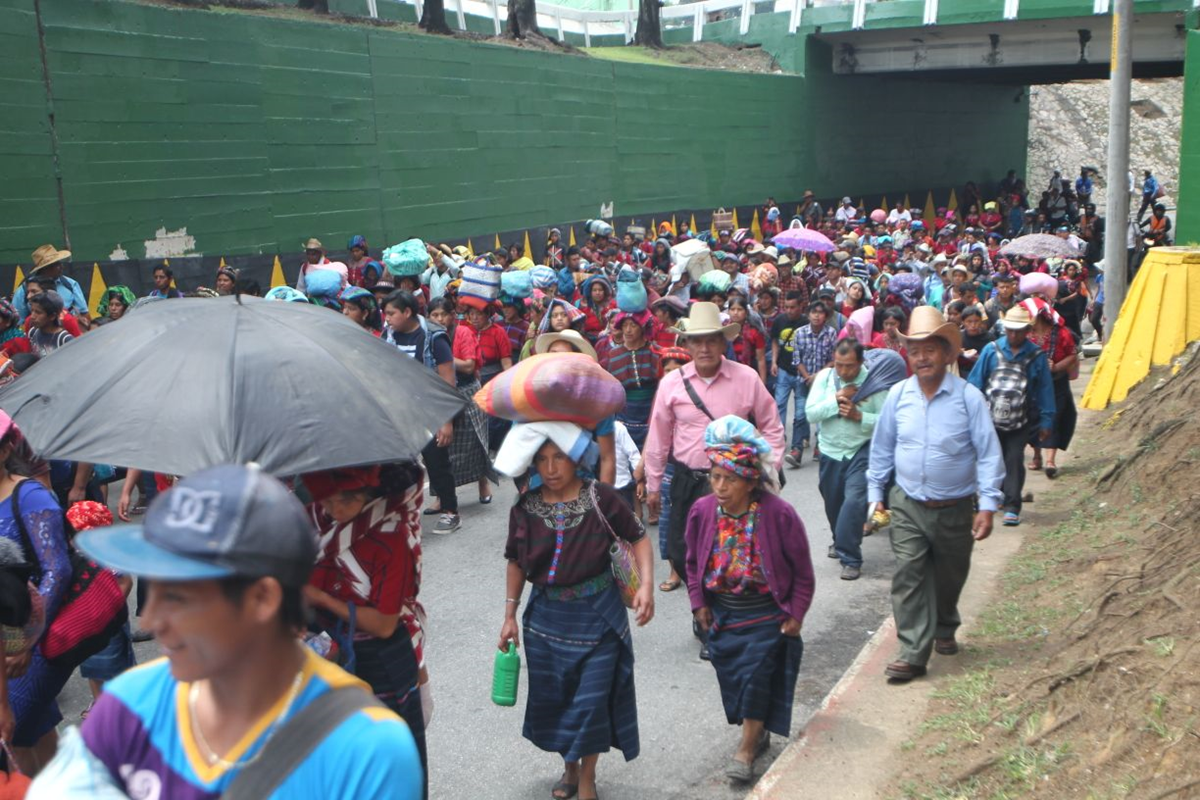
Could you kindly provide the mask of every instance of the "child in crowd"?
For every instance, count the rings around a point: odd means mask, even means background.
[[[631,509],[635,509],[635,491],[643,493],[645,481],[641,454],[626,427],[621,421],[617,420],[614,423],[614,440],[616,460],[616,469],[615,488]]]

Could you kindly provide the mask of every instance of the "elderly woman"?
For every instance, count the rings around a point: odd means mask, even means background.
[[[705,447],[711,467],[712,494],[696,501],[689,512],[686,529],[686,577],[694,618],[707,635],[711,661],[716,671],[728,723],[742,726],[742,739],[725,772],[730,779],[741,784],[752,779],[754,762],[769,746],[769,732],[789,737],[795,688],[803,647],[799,633],[814,592],[814,577],[805,529],[793,506],[777,496],[776,469],[769,444],[750,423],[731,415],[714,420],[705,431]]]
[[[622,342],[612,348],[608,358],[607,370],[620,381],[626,392],[626,404],[617,417],[626,427],[639,450],[644,446],[649,427],[649,418],[659,379],[659,367],[657,354],[651,343],[655,322],[651,312],[644,310],[638,313],[620,312],[612,323],[622,331]]]
[[[316,613],[318,623],[352,651],[353,671],[382,701],[406,721],[415,738],[423,766],[428,776],[424,730],[432,711],[423,653],[425,611],[417,600],[421,574],[421,538],[420,511],[423,495],[424,473],[413,463],[333,470],[301,477],[313,502],[307,508],[319,538],[319,556],[304,596]],[[352,653],[342,653],[344,663]]]
[[[551,793],[556,798],[597,799],[596,770],[599,755],[616,746],[628,762],[640,753],[629,619],[613,577],[609,548],[617,537],[631,544],[640,576],[653,576],[652,546],[641,525],[613,488],[581,477],[577,464],[594,445],[586,431],[568,422],[515,424],[497,458],[498,469],[514,478],[525,472],[531,462],[543,485],[522,495],[511,511],[505,555],[507,559],[505,612],[498,645],[501,650],[520,643],[517,612],[526,582],[533,586],[523,620],[529,688],[523,735],[541,749],[561,754],[566,769]],[[647,624],[655,614],[652,584],[643,579],[632,604],[639,626]]]

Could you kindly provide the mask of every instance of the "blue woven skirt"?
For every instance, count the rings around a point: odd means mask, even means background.
[[[637,756],[640,750],[633,670],[634,659],[627,612],[615,587],[611,584],[597,595],[571,600],[551,600],[543,590],[534,588],[523,621],[529,687],[523,735],[540,749],[561,754],[566,762],[618,748],[628,762]]]
[[[755,601],[724,600],[718,595],[712,606],[714,621],[709,637],[711,662],[716,671],[727,721],[738,726],[746,719],[763,720],[767,731],[786,737],[790,734],[795,689],[804,646],[800,638],[784,636],[779,630],[787,616],[768,594]]]

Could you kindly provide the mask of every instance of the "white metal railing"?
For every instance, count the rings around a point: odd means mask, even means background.
[[[627,43],[633,40],[637,19],[636,0],[631,9],[606,11],[586,10],[539,1],[537,17],[539,27],[554,34],[562,42],[568,33],[584,36],[585,46],[591,46],[592,36],[622,36]],[[741,36],[748,34],[756,0],[702,0],[661,7],[663,29],[691,28],[693,42],[702,41],[704,24],[722,19],[738,18]],[[788,31],[794,35],[801,26],[803,10],[807,7],[851,6],[851,28],[858,30],[866,27],[867,5],[883,0],[773,0],[773,12],[789,14]],[[455,18],[459,29],[466,30],[466,14],[492,20],[494,33],[499,36],[507,19],[507,0],[444,0],[447,13]],[[929,26],[939,24],[939,0],[924,0],[923,24]],[[1004,0],[1003,15],[1004,20],[1016,20],[1019,14],[1020,0]],[[1094,14],[1109,14],[1111,0],[1093,0]],[[420,18],[424,0],[385,0],[413,5]],[[378,0],[366,0],[369,16],[378,18]],[[1194,7],[1200,8],[1200,0],[1193,0]]]

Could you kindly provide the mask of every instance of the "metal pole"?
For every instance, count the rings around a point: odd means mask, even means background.
[[[1114,0],[1110,74],[1109,148],[1107,169],[1108,185],[1106,214],[1104,259],[1105,309],[1107,338],[1111,338],[1127,289],[1126,243],[1130,213],[1130,197],[1127,186],[1129,166],[1132,53],[1133,0]]]

